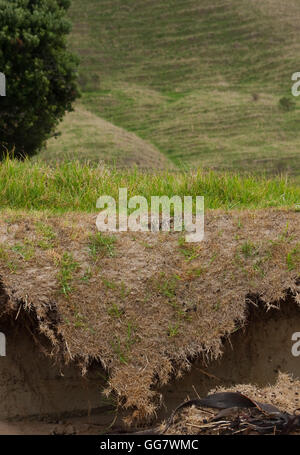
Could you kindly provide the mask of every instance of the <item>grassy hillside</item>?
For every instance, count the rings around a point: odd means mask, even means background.
[[[73,23],[70,45],[81,57],[80,79],[83,90],[82,106],[95,115],[145,140],[176,163],[185,163],[218,169],[231,169],[300,174],[299,100],[291,96],[291,74],[299,70],[300,40],[297,35],[300,16],[300,3],[295,0],[285,4],[279,0],[188,0],[184,2],[177,0],[152,1],[140,0],[74,0],[70,12]],[[103,148],[103,139],[99,145],[88,143],[85,149],[89,157],[93,154],[97,157],[111,152],[114,157],[114,147]],[[295,108],[285,112],[279,107],[279,100],[285,96],[296,103]],[[81,150],[75,130],[73,136],[67,131],[71,151]],[[63,136],[56,144],[60,150],[66,146]]]
[[[162,169],[171,167],[170,161],[152,145],[135,135],[104,120],[83,108],[78,106],[74,112],[67,114],[59,129],[60,136],[57,138],[52,138],[48,143],[47,149],[34,158],[36,160],[41,160],[51,163],[64,160],[77,160],[88,161],[92,164],[97,163],[102,160],[112,165],[118,165],[118,167],[129,167],[136,166],[138,167]]]

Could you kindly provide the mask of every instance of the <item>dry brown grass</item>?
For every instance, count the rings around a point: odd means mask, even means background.
[[[219,388],[210,392],[240,392],[244,394],[255,401],[271,404],[277,407],[283,412],[287,412],[293,414],[295,410],[295,403],[298,399],[298,392],[300,385],[300,381],[286,374],[280,373],[277,381],[275,385],[259,388],[252,384],[241,384],[229,389],[223,388]],[[220,434],[220,428],[204,430],[203,426],[205,422],[211,418],[213,414],[204,411],[194,406],[186,409],[178,415],[174,422],[168,430],[168,434]],[[164,430],[164,425],[162,425],[161,430]],[[217,414],[216,409],[214,414]],[[300,434],[298,429],[297,434]]]
[[[189,368],[191,359],[201,354],[211,359],[222,355],[222,337],[226,337],[246,320],[246,302],[257,296],[266,306],[279,304],[289,289],[300,304],[300,285],[297,281],[300,272],[299,233],[299,214],[291,210],[230,211],[212,211],[206,214],[206,235],[204,243],[186,244],[179,241],[179,233],[118,233],[113,247],[107,248],[104,240],[96,255],[91,253],[91,241],[96,232],[95,221],[96,215],[72,214],[56,217],[41,213],[35,214],[7,211],[2,213],[0,224],[0,275],[8,302],[1,310],[14,313],[26,311],[36,315],[40,331],[52,341],[52,356],[62,354],[66,363],[76,359],[84,373],[93,359],[98,359],[108,371],[110,378],[107,393],[114,391],[123,406],[134,410],[133,417],[139,421],[152,417],[159,405],[158,387]]]

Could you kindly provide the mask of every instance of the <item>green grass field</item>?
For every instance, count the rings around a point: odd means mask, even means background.
[[[94,161],[102,159],[122,165],[127,153],[129,165],[136,164],[140,167],[156,168],[156,160],[149,160],[149,146],[157,157],[161,154],[177,165],[200,166],[206,168],[274,173],[288,173],[297,177],[300,173],[299,99],[291,96],[291,75],[299,69],[300,40],[298,30],[300,15],[300,3],[296,0],[284,4],[279,0],[185,0],[159,0],[155,2],[142,0],[88,0],[84,2],[74,0],[69,14],[74,24],[69,46],[81,56],[80,79],[83,95],[79,103],[76,128],[70,133],[70,119],[66,118],[61,137],[48,145],[52,155],[45,152],[40,156],[47,161],[55,154],[57,159],[72,155]],[[116,129],[114,144],[102,138],[95,119],[93,140],[86,140],[86,110]],[[120,134],[132,134],[132,147],[137,153],[123,146]],[[279,101],[285,97],[296,103],[288,112],[280,108]],[[145,140],[145,154],[139,152],[143,144]],[[142,155],[142,163],[136,158]],[[135,146],[134,137],[139,145]]]
[[[149,204],[152,196],[168,195],[170,198],[175,195],[184,196],[205,196],[205,209],[228,209],[278,207],[287,207],[300,211],[300,186],[294,184],[283,178],[275,178],[257,177],[211,171],[205,173],[199,169],[192,172],[183,172],[177,173],[166,171],[155,173],[147,173],[137,170],[123,170],[111,169],[103,166],[93,167],[75,161],[55,166],[29,161],[22,162],[7,159],[0,164],[0,209],[41,210],[46,210],[57,213],[62,213],[70,211],[91,212],[97,212],[96,201],[102,195],[111,195],[117,202],[119,188],[128,188],[128,197],[139,195],[146,197]]]

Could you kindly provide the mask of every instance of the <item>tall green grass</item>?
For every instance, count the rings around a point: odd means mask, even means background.
[[[102,195],[111,195],[118,201],[118,188],[128,188],[128,197],[136,195],[143,195],[150,202],[151,196],[158,195],[165,195],[169,196],[178,195],[204,196],[206,208],[214,209],[219,208],[227,209],[238,208],[291,207],[300,202],[300,186],[296,185],[284,178],[269,178],[250,176],[242,176],[237,174],[196,171],[185,171],[174,173],[166,171],[158,173],[143,173],[137,170],[129,171],[122,171],[105,167],[94,167],[76,162],[71,162],[50,167],[42,163],[34,163],[28,160],[21,162],[7,158],[0,165],[0,208],[7,208],[33,210],[48,210],[56,212],[77,211],[92,212],[96,211],[96,200]]]

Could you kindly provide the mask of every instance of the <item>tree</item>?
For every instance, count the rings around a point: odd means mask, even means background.
[[[8,151],[14,150],[14,156],[20,158],[33,155],[43,146],[45,142],[54,132],[57,125],[67,111],[72,111],[72,103],[79,94],[77,84],[77,58],[67,50],[66,38],[70,30],[70,22],[65,14],[70,5],[70,0],[0,0],[0,70],[6,77],[6,97],[0,97],[0,159]]]

